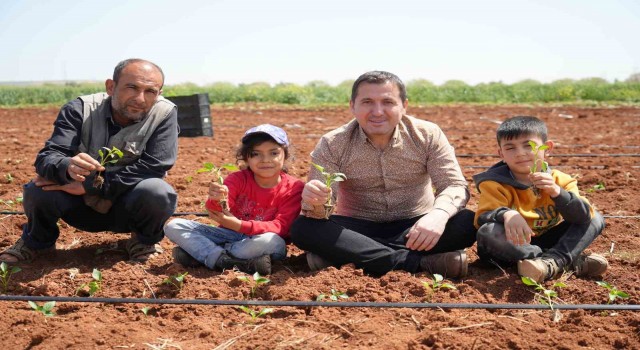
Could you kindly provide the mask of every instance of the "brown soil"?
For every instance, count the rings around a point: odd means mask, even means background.
[[[255,348],[314,349],[348,348],[375,349],[418,349],[441,348],[470,349],[577,349],[640,348],[640,313],[636,311],[563,311],[560,322],[552,322],[549,310],[420,309],[404,308],[324,308],[274,307],[275,312],[255,321],[234,306],[116,304],[57,302],[55,317],[46,318],[30,309],[25,301],[1,301],[0,310],[3,333],[0,343],[6,349],[251,349]],[[615,303],[638,304],[640,297],[640,199],[638,195],[640,108],[514,107],[462,106],[442,107],[416,107],[410,108],[410,114],[439,123],[455,147],[467,179],[495,161],[495,121],[513,115],[538,115],[549,124],[551,138],[559,144],[550,164],[578,177],[582,192],[607,216],[633,216],[637,218],[607,218],[607,228],[590,249],[607,256],[612,266],[602,278],[630,294],[631,298]],[[102,271],[104,283],[97,297],[130,298],[229,299],[249,299],[249,287],[236,278],[243,274],[233,271],[218,272],[200,268],[183,268],[173,263],[169,253],[145,264],[131,264],[114,245],[126,241],[128,234],[92,234],[76,230],[61,222],[62,232],[56,255],[22,266],[23,270],[12,277],[6,295],[74,296],[79,286],[90,281],[93,268]],[[302,252],[291,246],[287,260],[275,266],[270,283],[256,290],[255,300],[311,300],[336,288],[350,296],[337,302],[537,303],[534,291],[521,283],[513,268],[501,269],[478,262],[474,247],[470,249],[470,276],[453,282],[458,290],[428,293],[422,284],[429,276],[396,271],[375,279],[350,266],[309,273]],[[252,125],[269,122],[286,128],[297,153],[290,172],[303,179],[310,168],[308,155],[321,135],[351,119],[347,108],[296,109],[249,106],[213,108],[214,137],[180,138],[179,160],[167,178],[179,193],[178,212],[202,212],[209,180],[205,174],[193,174],[205,162],[221,163],[233,162],[233,151],[243,132]],[[0,109],[0,198],[6,202],[21,196],[21,186],[34,176],[33,163],[35,155],[50,134],[57,111],[48,107],[23,109]],[[607,304],[607,292],[592,280],[567,276],[566,287],[559,290],[559,304]],[[26,218],[22,215],[1,215],[0,220],[0,248],[14,243]],[[181,291],[173,291],[161,282],[171,274],[189,271]],[[474,210],[477,192],[471,185],[473,196],[468,207]],[[22,210],[19,205],[2,204],[4,210]],[[174,245],[165,239],[160,244],[169,252]],[[602,181],[605,190],[591,190]],[[151,306],[147,316],[140,309]],[[208,220],[191,214],[192,219]]]

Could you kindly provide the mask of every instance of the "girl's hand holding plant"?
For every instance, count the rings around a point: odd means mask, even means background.
[[[211,182],[209,188],[209,199],[213,201],[218,202],[227,198],[229,191],[227,186],[216,182]]]
[[[235,231],[239,231],[241,227],[241,221],[228,211],[213,211],[209,210],[209,217],[224,227]]]

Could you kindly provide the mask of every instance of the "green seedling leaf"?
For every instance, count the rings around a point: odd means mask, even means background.
[[[2,262],[1,264],[0,262],[0,283],[2,284],[3,292],[4,293],[8,292],[7,291],[9,282],[12,275],[16,273],[21,271],[21,268],[20,268],[16,266],[9,266],[6,262]]]
[[[596,283],[600,286],[608,290],[609,295],[608,296],[608,300],[607,304],[609,304],[613,302],[617,299],[625,299],[629,298],[629,294],[623,291],[619,290],[614,286],[607,282],[603,281],[597,281]]]
[[[236,278],[239,280],[248,283],[251,285],[250,290],[250,298],[253,298],[258,287],[259,287],[264,284],[269,284],[270,280],[262,276],[257,272],[253,274],[252,279],[250,279],[246,276],[240,276]]]
[[[163,280],[162,284],[165,284],[173,287],[176,291],[180,291],[183,287],[187,274],[188,276],[188,271],[183,273],[179,273],[172,275],[167,278]]]
[[[225,164],[217,168],[213,163],[208,162],[203,164],[203,167],[197,170],[196,173],[211,173],[214,177],[214,181],[221,185],[225,184],[224,183],[224,179],[222,175],[222,170],[235,171],[240,170],[237,166],[233,164]],[[220,200],[219,202],[224,211],[228,211],[229,210],[227,198],[225,197]]]
[[[92,274],[93,281],[81,285],[76,289],[76,294],[85,293],[91,296],[95,295],[97,293],[101,290],[102,276],[101,272],[98,269],[94,268]]]
[[[259,311],[256,311],[245,306],[239,306],[239,310],[240,309],[244,312],[250,315],[252,322],[261,317],[269,313],[271,313],[275,310],[272,308],[264,308]]]
[[[146,316],[148,316],[148,314],[151,309],[151,307],[145,307],[141,309],[142,313]]]
[[[558,282],[554,283],[551,289],[547,289],[541,284],[528,277],[522,276],[521,279],[525,285],[534,287],[536,291],[540,291],[540,294],[536,294],[536,298],[540,304],[549,306],[552,312],[552,319],[556,322],[560,320],[561,316],[558,310],[553,307],[556,303],[558,292],[554,289],[566,287],[566,284],[562,282]]]
[[[28,301],[28,303],[32,309],[43,314],[46,317],[50,317],[55,316],[55,312],[54,314],[53,309],[55,306],[56,302],[54,301],[47,302],[45,303],[41,306],[36,303],[32,301]]]

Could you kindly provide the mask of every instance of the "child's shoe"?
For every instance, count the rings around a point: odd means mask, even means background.
[[[529,277],[537,283],[541,283],[545,281],[553,278],[562,272],[562,269],[553,258],[547,257],[537,257],[539,258],[520,260],[517,265],[518,274],[523,277]]]
[[[180,247],[173,247],[172,254],[174,260],[184,267],[197,267],[205,265],[199,261],[190,255],[190,254]]]
[[[234,267],[243,272],[250,274],[257,272],[262,276],[271,274],[271,260],[270,255],[266,254],[252,259],[240,259],[232,257],[225,251],[220,256],[214,265],[221,269],[233,269]]]
[[[607,269],[609,265],[607,259],[601,255],[595,254],[582,254],[574,261],[572,266],[576,276],[581,277],[596,277],[602,275]]]

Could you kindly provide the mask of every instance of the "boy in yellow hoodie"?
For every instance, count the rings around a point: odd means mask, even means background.
[[[502,160],[483,173],[472,176],[480,194],[478,209],[475,216],[475,225],[479,229],[477,235],[478,254],[483,261],[491,259],[499,263],[510,265],[517,263],[519,275],[529,277],[539,283],[557,277],[565,270],[573,270],[577,276],[599,276],[607,270],[608,263],[604,256],[582,253],[604,229],[604,219],[590,204],[586,198],[580,196],[576,180],[569,175],[548,167],[544,159],[554,147],[553,141],[547,140],[547,128],[544,122],[533,116],[517,116],[504,121],[497,130],[498,152]],[[531,142],[543,147],[537,152],[533,150]],[[536,169],[531,171],[535,163]]]

